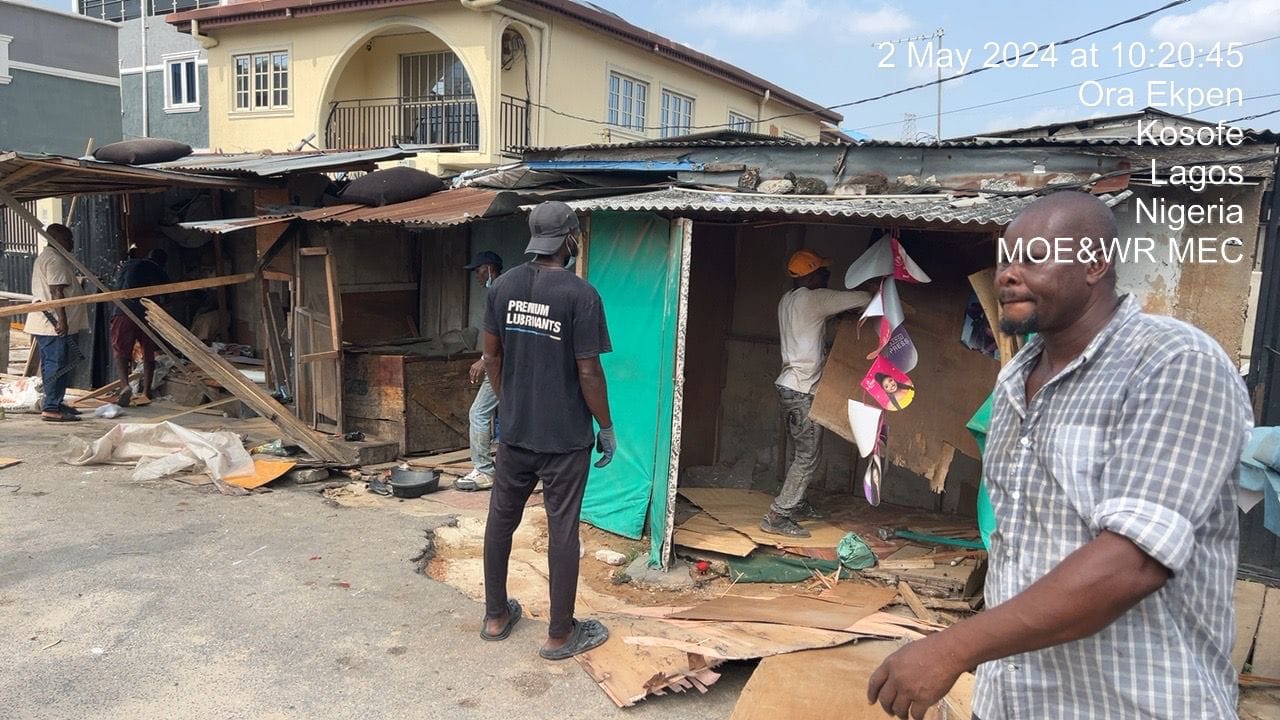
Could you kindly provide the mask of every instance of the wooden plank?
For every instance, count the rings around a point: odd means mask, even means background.
[[[423,457],[407,459],[407,463],[413,467],[430,468],[435,468],[465,460],[470,459],[470,448],[459,449],[459,450]]]
[[[799,523],[812,533],[810,538],[792,538],[766,533],[759,527],[761,519],[768,511],[773,498],[763,493],[749,490],[714,488],[681,488],[678,492],[714,518],[746,536],[759,545],[781,547],[834,549],[848,531],[827,522],[806,520]]]
[[[939,619],[937,614],[927,609],[916,594],[909,583],[905,581],[901,581],[898,585],[899,594],[910,609],[919,619],[932,623],[937,623]]]
[[[316,256],[328,256],[329,252],[327,247],[304,247],[299,250],[300,255],[307,257]]]
[[[333,360],[341,357],[341,352],[334,350],[321,352],[311,353],[299,357],[299,362],[304,363],[309,363],[327,360]]]
[[[121,388],[121,382],[117,379],[86,394],[77,398],[69,404],[74,407],[80,405],[80,403],[98,398],[117,390]],[[141,377],[141,373],[134,373],[129,376],[129,382],[133,382]]]
[[[0,306],[0,318],[94,303],[134,299],[181,292],[227,286],[247,282],[255,278],[251,272],[233,275],[148,286],[144,287],[82,295],[67,298],[15,305]]]
[[[1247,659],[1254,644],[1262,617],[1267,586],[1255,582],[1237,581],[1235,606],[1236,620],[1236,639],[1232,654],[1232,664],[1238,673],[1243,671]]]
[[[168,421],[193,413],[202,412],[213,408],[220,407],[235,402],[240,402],[239,398],[232,396],[198,406],[185,409],[181,411],[153,419],[148,420],[149,425]]]
[[[347,465],[354,464],[354,454],[347,449],[336,446],[321,435],[313,432],[274,399],[250,382],[228,362],[210,351],[197,339],[152,301],[143,299],[148,321],[195,364],[219,382],[222,386],[276,426],[286,438],[301,446],[321,461]]]
[[[696,514],[675,528],[673,540],[674,544],[682,547],[740,557],[746,557],[759,546],[745,535],[716,520],[705,512]]]
[[[868,585],[850,581],[839,582],[834,588],[822,591],[817,599],[863,608],[870,612],[878,611],[893,601],[898,593],[894,588],[875,585]]]
[[[860,636],[850,633],[812,628],[755,622],[715,622],[668,620],[657,620],[645,624],[644,632],[649,634],[626,636],[623,641],[630,645],[681,650],[717,660],[746,660],[817,648],[832,647],[860,639]]]
[[[1252,663],[1252,674],[1271,677],[1280,676],[1280,588],[1267,588],[1256,638]]]
[[[345,431],[345,419],[343,407],[344,385],[344,364],[342,360],[342,317],[339,287],[332,253],[324,257],[331,340],[331,350],[337,354],[333,362],[334,384],[331,394],[334,411],[332,416],[337,426],[337,434],[342,435]]]
[[[22,462],[22,459],[4,457],[0,457],[0,469],[4,469],[18,464]]]

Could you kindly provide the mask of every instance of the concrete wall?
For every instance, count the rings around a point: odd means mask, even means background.
[[[119,79],[116,74],[116,27],[112,24],[48,10],[0,1],[0,34],[13,37],[0,50],[0,148],[78,156],[84,152],[86,142],[92,137],[98,146],[121,139]]]
[[[196,40],[189,35],[180,33],[161,16],[129,20],[120,24],[119,44],[123,133],[126,138],[149,137],[173,139],[200,149],[209,148],[207,54]],[[195,52],[197,64],[199,107],[166,110],[166,56]],[[147,110],[144,129],[142,80],[144,73],[143,22],[146,26],[145,74],[147,79],[146,102]]]
[[[523,87],[506,76],[519,68],[500,69],[500,37],[512,25],[527,38],[533,98],[557,110],[603,121],[607,118],[608,74],[613,69],[650,82],[646,123],[655,129],[637,134],[535,110],[533,145],[555,145],[659,137],[661,90],[667,88],[695,98],[693,125],[724,124],[730,109],[754,118],[795,110],[774,102],[761,107],[760,98],[735,86],[616,41],[574,22],[545,16],[526,24],[496,12],[473,12],[453,3],[433,3],[419,6],[291,20],[287,25],[271,22],[208,30],[220,43],[209,51],[210,144],[229,150],[285,149],[313,132],[322,137],[331,100],[391,96],[398,94],[398,53],[449,48],[459,56],[475,87],[481,126],[480,152],[418,157],[416,164],[426,170],[487,165],[499,161],[500,133],[496,125],[499,96]],[[232,57],[236,54],[285,49],[291,53],[292,107],[269,112],[234,112]],[[807,116],[768,124],[760,131],[792,132],[817,140],[818,119]]]
[[[166,91],[164,70],[147,71],[147,132],[143,128],[143,116],[141,111],[143,96],[141,87],[142,73],[123,74],[121,78],[121,89],[123,112],[123,135],[132,138],[145,136],[177,140],[198,149],[209,148],[209,137],[207,103],[207,66],[197,66],[200,89],[201,107],[197,110],[168,111],[165,107]]]

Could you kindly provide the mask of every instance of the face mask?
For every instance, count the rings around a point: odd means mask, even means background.
[[[566,268],[573,268],[580,250],[580,246],[579,241],[575,238],[570,238],[569,243],[569,257],[565,264]]]
[[[493,273],[489,273],[487,278],[485,282],[485,288],[487,289],[492,287],[494,280]]]

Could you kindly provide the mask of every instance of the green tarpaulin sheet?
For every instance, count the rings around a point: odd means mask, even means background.
[[[994,511],[987,491],[984,477],[980,479],[977,503],[977,518],[983,545],[989,550],[990,536],[996,525]],[[966,427],[974,437],[979,449],[980,455],[985,453],[985,442],[989,428],[994,395],[989,395],[987,399],[968,422]]]
[[[591,470],[582,508],[581,519],[601,529],[637,540],[644,533],[646,514],[651,517],[651,536],[661,541],[666,514],[666,489],[670,459],[674,350],[679,269],[678,249],[673,256],[669,221],[652,214],[596,212],[590,218],[587,278],[601,295],[614,351],[602,357],[619,450],[609,467]]]
[[[758,551],[745,558],[727,560],[731,579],[740,583],[785,583],[800,582],[812,579],[815,571],[830,575],[838,568],[838,562],[790,556],[774,555]],[[846,579],[855,575],[856,571],[841,568],[841,579]]]

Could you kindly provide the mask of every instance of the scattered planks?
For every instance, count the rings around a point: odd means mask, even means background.
[[[211,351],[198,339],[166,313],[154,302],[145,299],[141,300],[147,311],[147,322],[170,343],[202,370],[216,380],[219,384],[276,426],[285,437],[300,446],[321,461],[341,465],[355,465],[356,457],[352,450],[335,445],[327,438],[311,429],[271,397],[258,388],[228,362]]]
[[[624,637],[651,636],[662,621],[653,619],[612,616],[606,620],[611,635],[604,645],[575,657],[580,665],[618,707],[630,707],[650,695],[662,695],[669,691],[681,692],[691,688],[703,692],[720,677],[713,669],[720,661],[695,653],[669,648],[626,644]]]
[[[121,290],[81,295],[59,299],[16,305],[0,306],[0,318],[80,305],[140,298],[244,283],[254,279],[255,275],[251,273],[240,274],[179,282]]]

